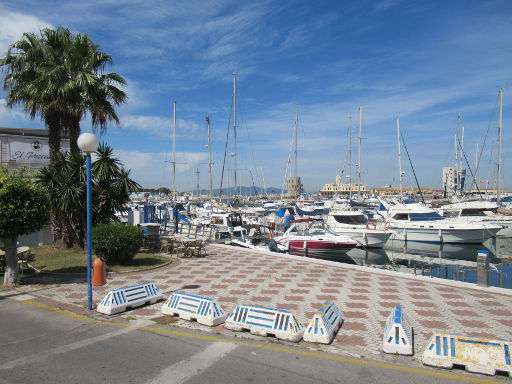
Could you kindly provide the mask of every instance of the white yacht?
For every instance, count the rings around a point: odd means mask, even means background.
[[[458,219],[449,219],[442,216],[435,210],[420,203],[414,203],[408,204],[398,203],[392,206],[388,206],[386,220],[390,228],[394,233],[394,238],[404,241],[412,241],[442,243],[466,243],[481,244],[490,238],[496,235],[497,232],[502,229],[502,226],[490,223],[486,224],[481,222],[476,223]]]
[[[331,211],[324,218],[326,223],[331,230],[337,234],[347,236],[357,241],[360,246],[375,248],[382,248],[393,233],[386,228],[386,224],[381,221],[369,220],[367,216],[362,211],[343,209],[336,209]]]
[[[504,215],[497,212],[499,207],[497,203],[488,201],[474,200],[476,201],[467,201],[444,205],[438,209],[443,217],[450,218],[455,218],[469,222],[470,222],[501,225],[503,228],[497,232],[497,236],[512,237],[512,216]]]

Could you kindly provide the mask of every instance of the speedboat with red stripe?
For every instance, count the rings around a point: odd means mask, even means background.
[[[359,244],[354,240],[346,236],[338,235],[324,226],[314,225],[303,228],[298,223],[294,223],[282,236],[276,237],[270,246],[271,250],[276,250],[280,252],[287,252],[294,255],[314,257],[334,257],[344,254]]]

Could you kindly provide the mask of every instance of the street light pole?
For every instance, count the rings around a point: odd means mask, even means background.
[[[96,151],[99,145],[99,140],[93,133],[82,133],[77,140],[78,147],[86,154],[86,171],[87,175],[86,180],[87,204],[87,274],[88,296],[88,310],[92,310],[92,268],[91,270],[92,262],[92,249],[91,245],[92,241],[92,203],[91,180],[91,153]]]

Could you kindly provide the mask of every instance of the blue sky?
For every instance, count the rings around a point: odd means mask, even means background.
[[[0,53],[4,55],[9,44],[20,38],[22,33],[45,27],[65,26],[76,33],[87,33],[95,44],[113,57],[114,63],[108,70],[119,73],[127,80],[128,103],[118,108],[121,126],[109,125],[107,134],[100,138],[112,146],[135,180],[147,187],[172,186],[172,142],[171,138],[172,102],[177,101],[177,186],[179,190],[195,189],[197,167],[200,172],[200,187],[208,188],[208,163],[206,115],[211,118],[214,189],[219,185],[233,90],[233,72],[238,73],[237,102],[237,157],[238,177],[244,185],[262,185],[261,172],[266,186],[281,187],[285,176],[296,112],[299,107],[298,172],[307,191],[316,191],[326,183],[333,182],[343,167],[348,144],[348,116],[352,117],[353,130],[352,175],[356,175],[359,104],[363,105],[363,151],[361,165],[362,182],[370,186],[398,185],[396,117],[400,117],[400,126],[421,185],[441,189],[441,167],[454,165],[454,137],[459,112],[465,131],[465,148],[470,165],[474,168],[476,145],[481,149],[488,127],[489,133],[477,179],[494,182],[497,145],[497,97],[499,88],[504,88],[503,127],[503,170],[505,188],[512,188],[510,117],[512,113],[512,4],[511,0],[481,1],[244,1],[118,1],[19,1],[13,2],[0,1]],[[5,109],[5,92],[0,91],[0,127],[45,128],[39,119],[32,121],[19,109]],[[412,172],[404,153],[405,186],[413,185]],[[90,121],[83,121],[81,130],[90,132]],[[233,151],[232,129],[227,154]],[[231,159],[229,183],[233,182]]]

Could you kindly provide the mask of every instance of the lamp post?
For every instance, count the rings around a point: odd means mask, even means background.
[[[93,133],[82,133],[79,137],[77,141],[78,146],[86,155],[87,185],[87,273],[88,295],[88,310],[92,310],[92,284],[91,261],[91,243],[92,235],[91,237],[92,225],[92,210],[91,203],[92,199],[91,188],[91,153],[96,151],[99,145],[99,140]]]

